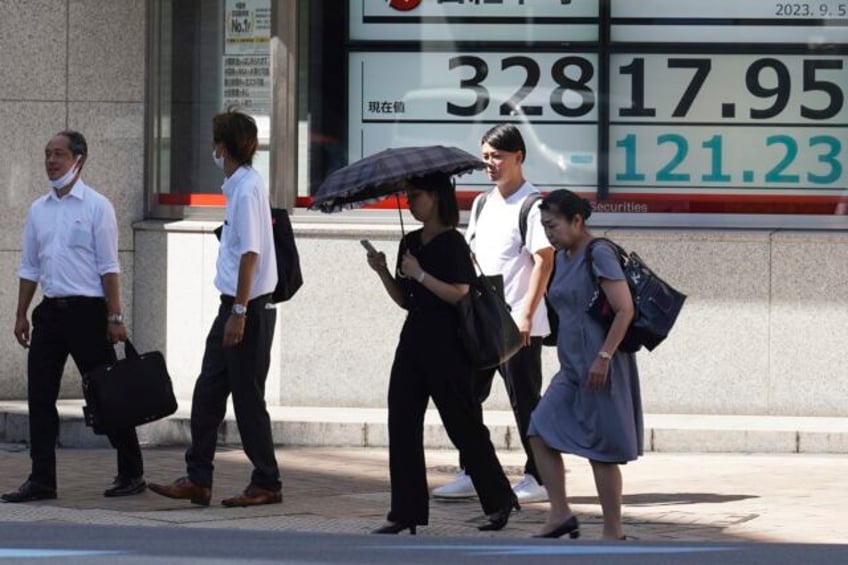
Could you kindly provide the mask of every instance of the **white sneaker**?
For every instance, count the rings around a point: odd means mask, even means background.
[[[548,502],[549,498],[546,488],[538,483],[532,475],[525,474],[524,479],[518,483],[513,487],[513,491],[520,503]]]
[[[451,499],[471,498],[477,495],[476,491],[470,477],[466,474],[464,470],[461,470],[453,481],[443,486],[437,488],[432,491],[432,495],[436,498]]]

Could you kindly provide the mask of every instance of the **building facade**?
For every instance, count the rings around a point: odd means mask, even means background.
[[[132,338],[139,349],[164,351],[179,395],[189,399],[218,297],[212,284],[217,246],[212,230],[222,221],[221,177],[211,160],[211,115],[231,105],[255,115],[262,139],[256,166],[266,178],[274,205],[291,208],[306,284],[290,302],[281,305],[267,400],[274,405],[382,408],[402,314],[384,294],[357,241],[365,237],[393,257],[400,232],[396,210],[377,208],[325,215],[307,210],[311,195],[331,170],[388,146],[451,144],[476,153],[481,133],[499,121],[517,122],[528,143],[527,177],[544,191],[567,187],[594,200],[593,228],[638,253],[689,298],[673,333],[657,351],[639,353],[646,411],[672,413],[848,416],[848,370],[843,359],[848,336],[848,2],[835,0],[799,4],[774,1],[496,0],[33,0],[0,2],[0,135],[4,135],[0,177],[6,195],[0,259],[6,278],[0,297],[8,339],[0,341],[0,399],[26,398],[26,354],[12,339],[21,233],[28,204],[48,189],[42,151],[51,134],[68,127],[84,132],[91,144],[85,179],[113,201],[118,215],[125,304]],[[464,210],[487,182],[477,173],[456,180]],[[70,366],[62,394],[79,398],[79,379]],[[544,369],[549,379],[557,369],[555,352],[547,350]],[[504,393],[487,406],[507,407]]]

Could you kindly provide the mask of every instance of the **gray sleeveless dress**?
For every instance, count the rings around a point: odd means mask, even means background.
[[[549,290],[549,298],[559,317],[557,348],[560,367],[531,417],[528,435],[540,437],[548,446],[558,451],[578,455],[598,462],[621,463],[634,460],[643,453],[643,420],[638,372],[634,353],[615,352],[610,365],[610,373],[606,388],[600,391],[589,390],[586,384],[589,370],[606,337],[606,329],[587,314],[586,309],[594,289],[594,276],[612,280],[624,280],[624,275],[614,251],[608,244],[600,243],[593,247],[593,263],[594,275],[590,275],[583,249],[570,258],[564,250],[556,253],[556,272]]]

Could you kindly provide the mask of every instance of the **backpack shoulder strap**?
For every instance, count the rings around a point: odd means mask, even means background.
[[[474,211],[475,227],[475,231],[470,235],[469,241],[473,240],[476,236],[476,223],[479,219],[483,208],[488,198],[489,194],[488,192],[482,192],[477,199],[476,203],[476,207]]]
[[[526,197],[522,204],[519,215],[519,228],[521,239],[521,246],[526,248],[526,236],[528,228],[528,219],[533,207],[542,197],[541,193],[535,192]]]

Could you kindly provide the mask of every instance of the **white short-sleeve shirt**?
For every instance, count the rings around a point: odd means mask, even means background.
[[[243,166],[233,173],[226,181],[222,187],[226,200],[225,220],[221,236],[214,283],[217,289],[223,294],[235,297],[237,290],[239,269],[241,258],[245,253],[252,252],[258,255],[257,265],[249,295],[250,300],[262,295],[272,293],[277,283],[277,269],[268,193],[260,174],[250,166]]]
[[[466,237],[484,274],[489,275],[499,274],[503,276],[505,297],[512,310],[513,317],[517,320],[522,315],[530,284],[530,279],[534,265],[533,254],[540,250],[552,247],[542,228],[539,202],[532,207],[528,216],[526,238],[526,245],[522,247],[519,223],[520,210],[525,199],[538,191],[531,183],[525,182],[520,189],[505,200],[497,189],[491,190],[478,219],[476,211],[480,201],[479,195],[473,203]],[[547,336],[550,332],[545,304],[542,300],[532,316],[531,336]]]
[[[73,296],[104,297],[101,276],[120,272],[118,253],[118,233],[115,211],[108,199],[78,179],[70,191],[60,199],[53,190],[36,200],[29,209],[24,230],[21,259],[18,274],[20,278],[40,283],[44,295],[51,298]]]

